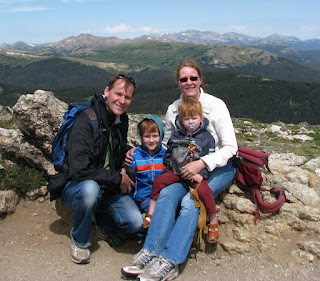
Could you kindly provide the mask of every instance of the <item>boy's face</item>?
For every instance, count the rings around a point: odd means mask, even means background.
[[[198,115],[196,116],[187,116],[182,118],[182,123],[187,131],[188,132],[193,132],[197,131],[200,126],[200,125],[203,120],[203,118]],[[194,129],[189,129],[192,128]]]
[[[159,132],[147,132],[142,135],[142,142],[143,144],[147,149],[149,153],[149,154],[153,154],[153,153],[157,148],[160,140],[160,136]]]

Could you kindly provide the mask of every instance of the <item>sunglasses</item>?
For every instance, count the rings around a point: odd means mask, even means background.
[[[195,76],[191,76],[189,77],[184,77],[179,79],[180,82],[183,83],[187,82],[189,78],[191,82],[192,80],[193,82],[198,80],[199,77]]]
[[[134,85],[135,86],[136,85],[136,81],[133,77],[129,76],[128,76],[125,74],[119,74],[115,77],[117,78],[124,79],[129,79]]]

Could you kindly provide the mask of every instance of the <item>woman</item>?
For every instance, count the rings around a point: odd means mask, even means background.
[[[149,230],[143,247],[135,257],[133,263],[122,268],[122,274],[126,276],[138,276],[136,280],[172,280],[178,276],[178,265],[185,261],[191,246],[198,221],[199,211],[189,193],[188,185],[181,183],[176,183],[165,188],[161,191]],[[202,169],[207,168],[210,172],[208,182],[214,197],[231,185],[236,170],[229,161],[237,151],[237,144],[232,122],[228,109],[223,101],[204,92],[202,84],[203,78],[201,68],[193,61],[184,61],[179,66],[176,72],[177,83],[182,93],[179,99],[172,103],[168,108],[166,115],[166,125],[163,143],[165,146],[171,134],[175,129],[175,119],[178,112],[178,106],[184,97],[194,97],[202,104],[204,116],[209,120],[208,131],[213,135],[216,145],[215,151],[209,154],[187,164],[182,170],[181,175],[183,179],[189,180]],[[176,219],[176,211],[181,203],[181,211]],[[153,260],[145,271],[145,266]]]

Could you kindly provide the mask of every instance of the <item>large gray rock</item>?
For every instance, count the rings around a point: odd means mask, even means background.
[[[50,156],[51,150],[51,144],[59,127],[63,121],[63,114],[67,109],[67,104],[55,98],[52,92],[47,92],[42,90],[38,90],[33,94],[22,95],[12,109],[13,111],[13,119],[17,127],[28,141],[32,143],[37,147],[42,150],[45,155]]]
[[[17,193],[11,190],[7,190],[9,191],[0,191],[0,215],[5,214],[9,214],[14,213],[17,205],[19,201],[19,197],[18,197]]]

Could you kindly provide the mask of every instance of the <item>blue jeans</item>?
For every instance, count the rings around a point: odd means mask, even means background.
[[[109,194],[100,188],[100,186],[94,181],[89,180],[80,182],[76,181],[71,181],[67,184],[62,193],[61,198],[63,204],[72,210],[72,215],[73,227],[71,231],[71,238],[79,247],[86,248],[91,245],[90,238],[89,240],[92,224],[92,219],[95,214],[99,219],[98,226],[106,230],[118,233],[124,238],[133,233],[137,232],[141,229],[143,222],[142,216],[138,208],[133,200],[130,196],[121,194]]]
[[[176,265],[183,263],[188,255],[198,223],[199,209],[195,207],[194,200],[190,197],[188,185],[183,183],[175,183],[163,189],[160,194],[144,245],[143,247],[152,253],[165,258]],[[209,175],[208,182],[209,186],[213,191],[213,196],[215,197],[228,187],[230,186],[234,177],[236,171],[231,162],[223,167],[217,168]],[[181,202],[181,210],[176,220],[176,211]]]

